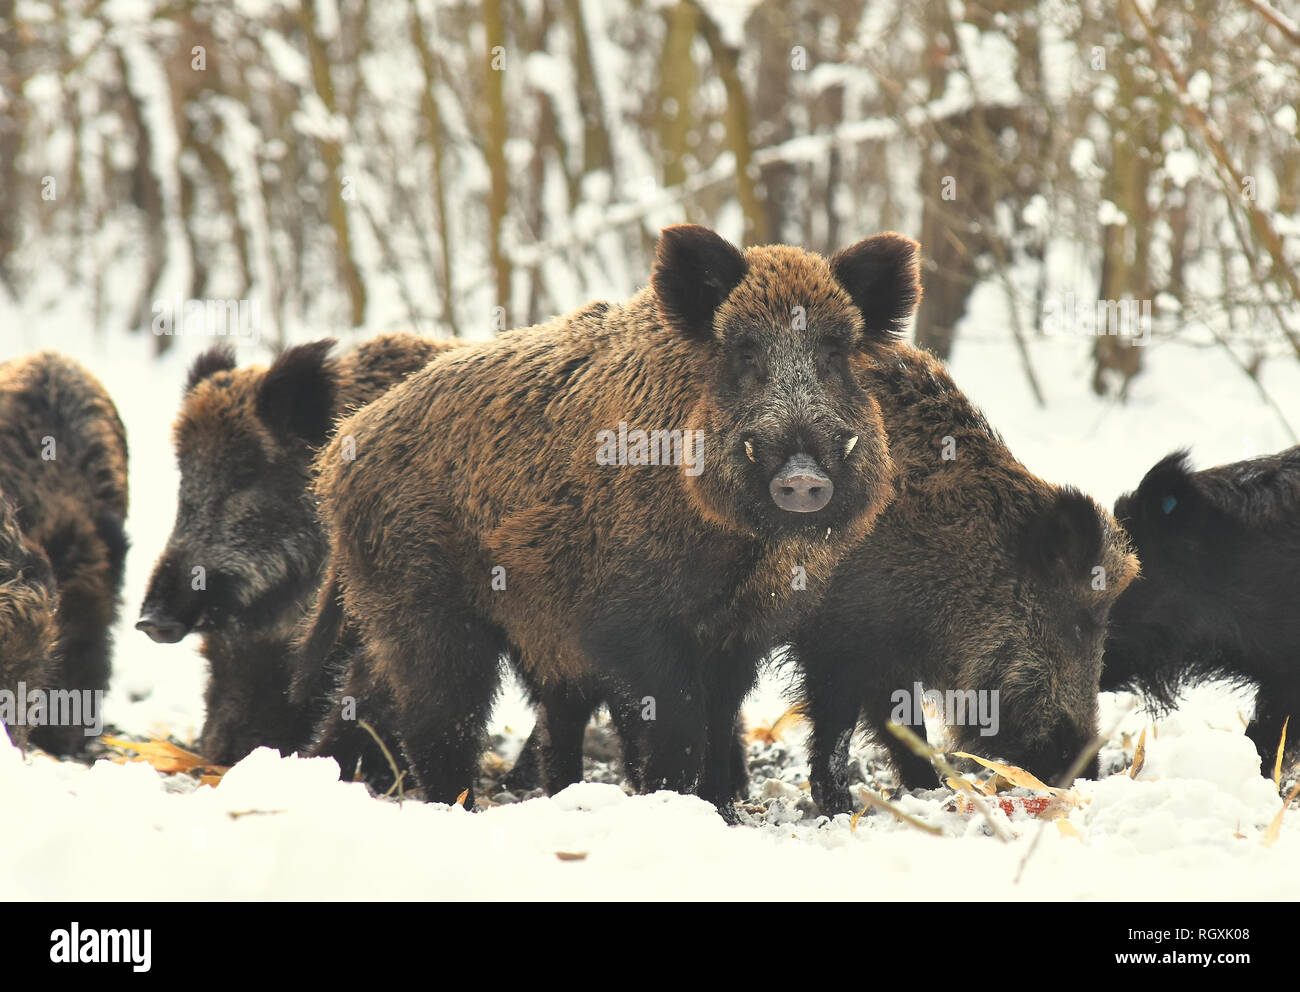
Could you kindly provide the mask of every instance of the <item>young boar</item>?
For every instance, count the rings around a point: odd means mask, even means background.
[[[287,349],[271,365],[237,368],[232,352],[216,348],[199,357],[191,369],[172,434],[181,475],[175,525],[152,574],[137,627],[159,643],[176,643],[192,631],[201,635],[210,670],[200,747],[207,760],[230,765],[263,744],[288,752],[306,744],[318,716],[309,701],[297,705],[288,699],[291,648],[297,626],[314,600],[327,547],[309,487],[314,450],[331,436],[336,419],[369,402],[450,345],[412,335],[385,335],[367,342],[339,358],[329,357],[334,341],[326,340]]]
[[[812,794],[822,812],[830,814],[860,807],[848,789],[848,743],[859,720],[888,751],[902,783],[910,787],[935,784],[935,772],[884,728],[891,718],[925,737],[917,689],[937,690],[953,702],[949,731],[959,750],[1004,759],[1049,780],[1065,772],[1097,735],[1097,697],[1107,613],[1138,570],[1123,533],[1108,512],[1075,490],[1043,482],[1024,468],[934,357],[902,344],[892,354],[868,368],[863,377],[881,407],[896,471],[894,498],[871,532],[840,565],[826,597],[793,641],[792,655],[802,672],[802,697],[813,729],[809,742]]]

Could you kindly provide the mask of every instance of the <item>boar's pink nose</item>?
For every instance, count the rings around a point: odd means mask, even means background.
[[[799,454],[791,457],[772,479],[769,488],[774,501],[781,509],[792,512],[805,513],[818,511],[828,504],[833,494],[834,488],[832,481],[809,455]]]

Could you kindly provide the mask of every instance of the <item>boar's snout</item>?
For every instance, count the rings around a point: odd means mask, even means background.
[[[769,488],[774,502],[782,509],[790,512],[805,513],[815,512],[825,507],[831,500],[834,490],[833,482],[822,470],[814,459],[805,454],[798,454],[791,457],[771,480]]]
[[[1066,781],[1067,774],[1081,754],[1092,748],[1094,739],[1093,734],[1074,727],[1058,726],[1052,733],[1049,740],[1035,750],[1028,758],[1024,767],[1049,784],[1062,788],[1070,788],[1074,780]],[[1099,758],[1094,754],[1078,773],[1079,777],[1095,780],[1099,777]]]
[[[160,643],[178,643],[189,631],[185,624],[167,615],[159,609],[146,609],[135,625],[136,629],[145,633],[154,641]]]
[[[198,592],[190,588],[178,559],[169,552],[157,565],[149,583],[136,627],[157,643],[177,643],[193,630],[199,620],[203,605]]]

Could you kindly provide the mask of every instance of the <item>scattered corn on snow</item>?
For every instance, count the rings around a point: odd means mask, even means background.
[[[1146,761],[1135,780],[1124,774],[1077,786],[1087,802],[1069,812],[1069,826],[994,813],[1016,839],[1006,845],[991,836],[978,813],[951,813],[948,790],[903,796],[901,810],[945,832],[936,838],[884,812],[820,822],[802,818],[803,729],[783,729],[784,759],[771,780],[755,780],[749,824],[728,829],[707,803],[680,795],[626,796],[615,786],[587,782],[561,794],[481,811],[371,799],[361,785],[340,783],[332,762],[255,751],[212,787],[162,776],[147,764],[99,761],[92,767],[23,755],[0,739],[0,899],[293,898],[781,898],[1295,899],[1300,871],[1300,810],[1286,813],[1272,847],[1263,843],[1282,803],[1242,729],[1251,698],[1209,687],[1193,692],[1179,712],[1155,723],[1121,696],[1103,696],[1102,727],[1114,734],[1102,757],[1107,768],[1126,769],[1144,725]],[[1076,483],[1108,504],[1173,447],[1191,445],[1198,465],[1211,465],[1285,447],[1290,442],[1247,378],[1233,374],[1216,350],[1173,343],[1148,349],[1148,372],[1134,381],[1128,406],[1100,401],[1087,390],[1089,339],[1033,338],[1029,349],[1050,405],[1037,409],[1018,370],[1002,296],[981,286],[959,333],[953,373],[1028,467],[1049,480]],[[131,550],[106,718],[112,732],[139,740],[159,730],[187,744],[201,727],[205,668],[193,636],[180,645],[156,645],[131,629],[151,567],[172,525],[177,480],[168,436],[183,373],[204,341],[180,340],[173,352],[155,363],[152,336],[91,331],[85,296],[61,291],[30,295],[49,304],[26,312],[0,299],[0,360],[41,348],[62,349],[92,368],[112,392],[127,425],[131,449]],[[1262,379],[1293,424],[1300,424],[1300,365],[1279,359],[1265,366]],[[516,693],[506,693],[491,726],[516,749],[533,718]],[[789,705],[770,679],[746,705],[750,726],[773,725]],[[1018,883],[1016,874],[1040,830],[1042,835]],[[320,336],[318,328],[292,331],[294,341]]]

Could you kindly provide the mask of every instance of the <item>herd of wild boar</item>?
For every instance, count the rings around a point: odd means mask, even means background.
[[[936,359],[900,340],[921,295],[917,244],[897,234],[875,235],[827,259],[787,245],[739,250],[706,228],[684,225],[663,230],[650,285],[624,304],[595,303],[552,321],[475,344],[383,335],[339,356],[330,340],[287,349],[269,366],[238,367],[230,351],[211,349],[191,367],[173,433],[181,478],[175,526],[150,578],[137,628],[161,643],[199,634],[211,669],[200,748],[208,761],[229,765],[259,745],[336,757],[344,774],[386,788],[395,754],[432,802],[472,801],[489,716],[507,664],[527,689],[539,717],[511,780],[555,791],[581,778],[584,729],[598,706],[608,706],[634,787],[698,793],[734,820],[733,799],[747,787],[739,717],[765,658],[783,649],[799,673],[814,798],[823,813],[850,811],[849,741],[862,728],[887,748],[902,785],[933,785],[931,766],[884,732],[899,691],[916,685],[994,695],[1001,713],[991,737],[968,721],[949,727],[955,742],[1050,778],[1096,770],[1097,692],[1127,686],[1168,707],[1188,680],[1228,677],[1259,689],[1249,736],[1271,762],[1287,716],[1300,714],[1300,448],[1197,473],[1180,452],[1161,461],[1111,513],[1075,488],[1044,482],[1021,465]],[[105,390],[85,369],[46,352],[0,365],[0,694],[104,689],[126,550],[127,466],[125,431]],[[84,747],[83,727],[36,725],[0,705],[14,741],[69,755]]]

